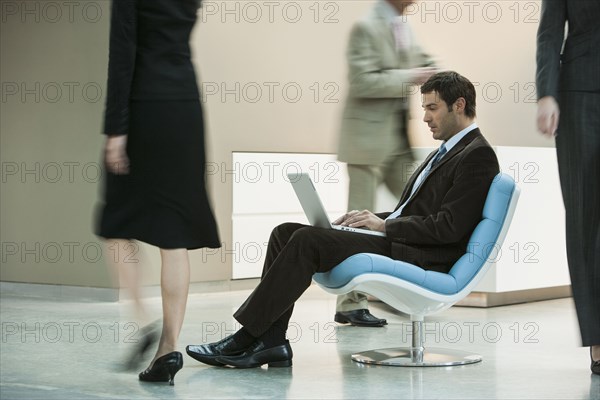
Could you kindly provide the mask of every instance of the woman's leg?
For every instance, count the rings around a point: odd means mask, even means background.
[[[161,273],[161,287],[163,314],[163,324],[162,333],[156,355],[151,364],[158,358],[164,355],[177,350],[177,344],[184,318],[187,302],[190,278],[190,269],[188,253],[187,249],[160,249],[162,262]]]
[[[141,299],[141,278],[140,261],[138,257],[138,251],[139,245],[132,240],[120,239],[112,239],[107,241],[106,249],[107,247],[107,261],[111,268],[112,274],[115,280],[118,280],[120,288],[124,288],[128,290],[128,294],[134,305],[135,316],[138,322],[142,326],[147,325],[150,321],[146,308]]]

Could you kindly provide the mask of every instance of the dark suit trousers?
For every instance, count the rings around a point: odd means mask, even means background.
[[[600,345],[600,111],[600,93],[572,92],[561,92],[559,96],[561,114],[556,141],[560,178],[566,213],[566,229],[567,255],[573,293],[582,339],[583,346]]]
[[[311,284],[313,274],[317,272],[327,272],[347,258],[358,253],[374,253],[391,257],[391,243],[384,237],[325,229],[294,223],[285,223],[274,229],[269,240],[266,258],[260,283],[233,316],[255,337],[258,337],[274,324],[281,328],[286,329],[292,314],[294,303]]]

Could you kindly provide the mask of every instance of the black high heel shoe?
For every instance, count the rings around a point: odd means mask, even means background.
[[[174,378],[176,374],[183,366],[183,358],[181,353],[176,351],[167,354],[157,359],[152,366],[139,374],[139,380],[149,382],[169,382],[170,386],[174,385]]]

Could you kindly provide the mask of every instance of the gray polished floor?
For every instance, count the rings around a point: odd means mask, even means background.
[[[238,370],[206,366],[184,355],[184,368],[176,375],[175,386],[140,383],[136,374],[114,371],[136,336],[136,324],[128,317],[129,305],[125,303],[64,302],[8,296],[1,297],[2,339],[0,357],[0,399],[220,399],[224,398],[365,399],[600,399],[600,376],[590,375],[588,350],[580,347],[572,300],[564,299],[485,309],[454,307],[428,320],[425,334],[426,346],[469,350],[483,355],[483,362],[462,367],[414,368],[367,366],[352,362],[349,356],[356,351],[407,345],[410,326],[407,317],[378,302],[372,303],[373,314],[389,319],[386,328],[360,328],[338,325],[332,322],[336,299],[312,286],[297,304],[288,335],[295,353],[293,368]],[[181,352],[186,345],[215,341],[239,328],[230,316],[250,292],[237,291],[190,296],[188,310],[181,338]],[[160,299],[148,299],[152,310],[160,314]]]

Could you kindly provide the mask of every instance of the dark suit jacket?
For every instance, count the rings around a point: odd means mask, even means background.
[[[559,102],[560,114],[556,140],[557,155],[561,185],[566,212],[566,235],[567,253],[572,289],[584,346],[600,344],[600,256],[598,250],[600,246],[600,213],[598,209],[600,194],[598,179],[600,172],[600,70],[600,0],[542,0],[542,11],[537,40],[537,82],[538,98],[551,95]],[[561,53],[566,24],[568,24],[568,35]]]
[[[571,91],[600,92],[600,32],[600,0],[543,0],[541,16],[537,37],[537,70],[536,79],[538,99],[545,96],[552,96],[559,100],[558,91]],[[568,36],[561,55],[565,30],[565,24],[568,20]]]
[[[109,65],[104,126],[104,133],[113,135],[129,133],[129,104],[131,100],[185,100],[198,99],[199,95],[189,44],[189,37],[195,23],[199,0],[112,0],[110,38]]]
[[[425,269],[448,272],[451,267],[466,250],[469,239],[475,227],[481,219],[483,207],[493,178],[499,173],[499,165],[494,151],[478,129],[474,129],[453,147],[431,171],[404,208],[400,217],[386,221],[386,235],[392,242],[392,257],[418,265]],[[396,209],[407,200],[410,195],[414,181],[437,151],[434,151],[411,177]],[[392,213],[376,214],[381,218],[385,218]]]

